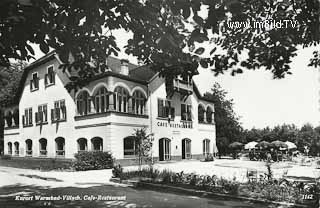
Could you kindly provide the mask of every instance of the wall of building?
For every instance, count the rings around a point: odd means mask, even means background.
[[[154,134],[153,156],[159,157],[159,140],[162,138],[166,138],[170,139],[171,143],[171,154],[173,158],[177,159],[181,158],[182,154],[182,141],[185,137],[191,140],[191,152],[193,156],[197,158],[203,154],[203,146],[202,142],[205,138],[210,140],[210,152],[212,153],[213,149],[216,144],[215,135],[215,125],[211,124],[198,124],[198,104],[201,102],[194,93],[187,98],[186,101],[181,101],[181,96],[179,93],[175,93],[171,98],[167,98],[172,101],[173,106],[171,106],[175,108],[175,120],[168,122],[168,119],[158,118],[158,112],[157,103],[159,98],[166,99],[167,94],[166,92],[164,80],[163,78],[156,78],[149,86],[149,92],[150,96],[149,101],[149,105],[151,105],[151,112],[150,116],[151,120],[150,126],[151,126],[150,132],[151,130]],[[181,104],[183,103],[192,105],[192,128],[185,128],[177,127],[181,122]],[[205,105],[209,105],[214,109],[214,105],[211,103],[205,103]]]
[[[20,125],[18,129],[5,130],[5,153],[8,153],[6,148],[8,142],[14,142],[19,141],[20,145],[20,156],[25,156],[26,145],[25,141],[30,138],[33,143],[33,157],[39,157],[39,139],[46,138],[48,143],[47,145],[48,157],[56,157],[55,149],[56,150],[55,138],[62,137],[65,139],[65,158],[73,158],[78,149],[77,139],[86,137],[89,151],[91,150],[91,139],[95,137],[99,137],[103,139],[103,151],[111,151],[114,157],[120,160],[131,160],[124,157],[123,141],[125,137],[133,135],[135,129],[146,127],[148,133],[154,133],[154,142],[152,152],[155,160],[159,160],[159,140],[162,138],[168,138],[171,142],[171,155],[173,159],[181,159],[182,151],[182,139],[187,138],[191,140],[191,152],[193,158],[200,158],[203,154],[203,139],[210,139],[210,150],[211,154],[215,145],[215,124],[198,124],[198,106],[200,102],[205,107],[210,106],[214,109],[213,104],[199,99],[194,93],[187,98],[186,101],[181,101],[181,95],[177,92],[170,99],[175,109],[175,119],[169,122],[168,119],[158,118],[158,98],[165,99],[167,95],[165,87],[164,79],[157,77],[149,84],[145,85],[111,76],[106,77],[93,81],[74,95],[65,89],[66,78],[58,68],[60,63],[56,58],[44,64],[31,70],[27,78],[19,104],[20,120]],[[81,90],[86,90],[92,97],[102,85],[109,91],[113,91],[117,86],[121,86],[127,89],[131,96],[136,89],[142,91],[148,99],[146,103],[147,115],[131,115],[127,113],[107,112],[98,114],[82,116],[77,115],[76,103],[75,98]],[[52,123],[50,113],[54,106],[54,101],[65,99],[67,114],[67,118],[65,122]],[[192,127],[184,128],[180,126],[181,122],[181,103],[192,104]],[[48,124],[37,126],[35,123],[35,112],[37,112],[39,104],[47,104],[48,110]],[[44,76],[47,70],[45,68],[53,64],[56,71],[55,84],[49,87],[45,87]],[[33,109],[33,126],[29,127],[23,127],[22,123],[22,119],[25,109],[30,107]],[[29,86],[31,78],[33,72],[38,72],[39,82],[39,90],[31,92]]]

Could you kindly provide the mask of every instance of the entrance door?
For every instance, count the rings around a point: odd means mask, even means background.
[[[187,139],[183,139],[182,142],[182,159],[186,159],[191,158],[191,140],[186,138]]]
[[[170,140],[166,138],[163,138],[159,140],[159,161],[170,160],[171,158],[171,145]]]

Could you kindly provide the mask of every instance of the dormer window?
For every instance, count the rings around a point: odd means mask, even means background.
[[[30,81],[30,90],[33,91],[38,90],[39,88],[39,80],[38,73],[36,72],[32,74],[32,79]]]
[[[45,74],[45,86],[47,86],[54,85],[55,83],[55,77],[54,66],[52,65],[48,67],[47,70],[47,74]]]

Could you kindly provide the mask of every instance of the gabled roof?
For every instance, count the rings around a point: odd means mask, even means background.
[[[99,74],[91,79],[92,81],[98,79],[102,78],[106,76],[113,76],[130,81],[136,82],[142,84],[146,84],[151,81],[151,80],[158,72],[152,69],[147,65],[139,66],[128,62],[129,72],[128,76],[118,73],[121,66],[121,59],[113,57],[107,57],[107,64],[111,71],[106,72],[102,74]],[[29,65],[24,69],[19,85],[18,89],[15,96],[13,104],[18,104],[24,88],[24,84],[26,81],[27,76],[30,70],[34,69],[36,67],[46,63],[47,62],[56,58],[57,54],[54,50]],[[214,102],[213,101],[204,97],[200,92],[197,87],[195,83],[193,83],[193,89],[197,97],[202,100],[210,102]]]
[[[13,105],[14,104],[18,104],[24,88],[24,84],[26,80],[28,74],[30,70],[34,69],[34,68],[43,64],[49,61],[54,59],[56,54],[55,50],[47,54],[39,59],[38,59],[30,64],[25,68],[24,67],[23,73],[20,80],[19,84],[18,89],[14,97]]]

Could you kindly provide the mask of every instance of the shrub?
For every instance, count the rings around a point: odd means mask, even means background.
[[[76,161],[73,164],[74,169],[78,171],[91,170],[95,170],[112,168],[113,166],[114,160],[112,157],[111,153],[107,152],[82,152],[75,154]]]
[[[112,171],[113,177],[118,178],[122,178],[123,173],[123,169],[120,164],[116,166],[114,166]]]

